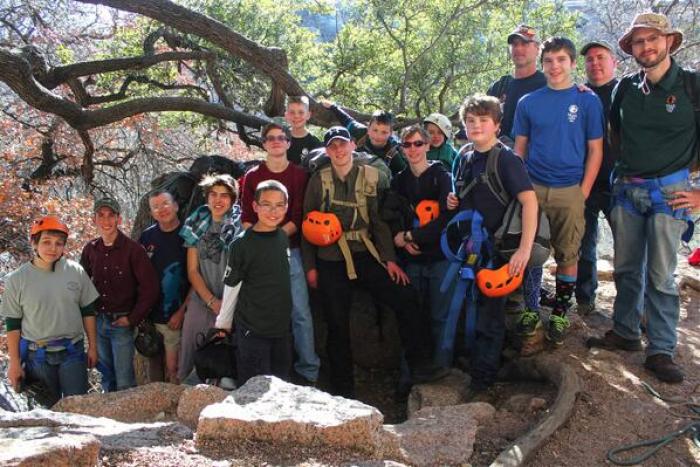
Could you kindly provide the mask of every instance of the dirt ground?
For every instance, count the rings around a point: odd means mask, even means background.
[[[532,466],[584,466],[611,465],[606,459],[606,452],[614,447],[660,437],[686,426],[693,420],[680,417],[692,413],[681,406],[670,409],[669,405],[650,395],[641,384],[644,380],[665,397],[687,400],[694,396],[700,404],[700,292],[689,288],[683,288],[676,361],[684,368],[686,379],[681,385],[662,384],[643,368],[644,352],[613,352],[586,349],[585,341],[588,336],[600,334],[610,328],[615,289],[612,281],[602,281],[599,286],[597,304],[603,315],[582,319],[575,312],[571,314],[572,322],[571,332],[563,346],[554,352],[575,369],[582,383],[583,391],[567,424],[551,437],[528,464]],[[686,437],[672,442],[644,464],[651,466],[673,466],[700,465],[700,450]],[[691,268],[684,257],[679,256],[678,279],[685,277],[700,278],[699,269]],[[700,417],[696,414],[696,421],[700,421]]]
[[[661,383],[643,369],[644,352],[613,352],[586,349],[585,341],[588,336],[601,334],[609,328],[615,291],[613,281],[600,281],[597,303],[600,313],[581,319],[574,310],[571,314],[572,327],[564,345],[552,352],[572,366],[580,377],[583,389],[570,420],[546,442],[526,465],[533,466],[585,466],[612,465],[606,459],[606,452],[614,447],[659,437],[685,426],[693,420],[686,418],[690,412],[681,406],[672,407],[649,394],[641,384],[644,380],[666,397],[687,400],[694,396],[700,404],[700,292],[689,288],[683,289],[677,360],[685,369],[686,379],[680,386]],[[235,456],[197,451],[190,440],[176,445],[125,452],[103,452],[102,464],[107,466],[146,465],[172,465],[189,466],[212,465],[247,465],[296,464],[303,458],[303,451],[292,453],[271,453],[267,446],[249,446]],[[499,409],[492,423],[479,431],[475,447],[475,453],[469,461],[473,466],[488,465],[502,449],[535,424],[546,414],[546,409],[530,415]],[[386,422],[400,422],[405,416],[405,407],[392,401],[392,392],[396,374],[384,372],[361,371],[358,375],[358,397],[385,412]],[[700,451],[688,437],[674,440],[643,465],[652,466],[681,466],[700,465]],[[500,384],[496,392],[496,408],[514,394],[528,394],[544,398],[549,406],[555,395],[553,387],[529,383],[524,385]],[[339,452],[327,459],[309,459],[297,465],[334,465],[351,460]],[[678,281],[684,277],[700,278],[699,270],[690,267],[684,257],[679,256]],[[4,360],[5,342],[1,337],[0,359]]]

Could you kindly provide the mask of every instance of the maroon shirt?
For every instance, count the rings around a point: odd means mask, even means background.
[[[106,247],[101,237],[90,241],[85,246],[82,252],[80,262],[83,267],[91,278],[100,295],[97,302],[97,313],[128,313],[128,320],[132,326],[136,326],[143,320],[158,301],[160,294],[158,276],[143,247],[119,231],[114,244]]]
[[[294,164],[290,163],[284,171],[277,173],[271,172],[263,161],[263,163],[249,170],[245,175],[241,183],[241,198],[240,203],[242,211],[242,222],[254,224],[259,220],[254,210],[252,204],[255,198],[255,189],[260,182],[271,179],[281,182],[288,190],[288,210],[280,226],[281,227],[290,221],[297,227],[297,232],[289,238],[290,248],[298,248],[300,244],[300,234],[303,215],[303,200],[308,176],[304,170]]]

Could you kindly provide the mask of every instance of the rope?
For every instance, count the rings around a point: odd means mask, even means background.
[[[646,440],[611,449],[607,452],[607,459],[615,465],[627,466],[639,464],[645,461],[651,457],[662,448],[676,439],[686,436],[690,437],[696,446],[700,449],[700,421],[694,421],[682,428],[655,439]],[[688,399],[666,397],[661,394],[646,382],[642,382],[642,387],[651,395],[669,404],[669,410],[675,416],[681,418],[687,418],[700,420],[700,402],[697,397],[692,397]],[[642,452],[638,456],[623,458],[620,454],[639,449],[646,447],[650,448]],[[680,407],[685,407],[690,410],[693,414],[681,413],[677,410]]]

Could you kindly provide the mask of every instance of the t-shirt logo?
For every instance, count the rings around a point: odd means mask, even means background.
[[[147,255],[150,258],[148,259],[152,258],[155,252],[155,245],[151,244],[150,244],[145,247],[145,248]]]
[[[573,104],[569,106],[568,111],[567,117],[569,122],[573,123],[576,121],[578,113],[578,106],[574,104]]]
[[[70,281],[68,282],[67,283],[67,288],[69,291],[76,292],[80,290],[80,285],[78,282],[74,281]]]
[[[668,113],[672,113],[675,109],[677,100],[676,96],[672,95],[669,95],[666,100],[666,110]]]

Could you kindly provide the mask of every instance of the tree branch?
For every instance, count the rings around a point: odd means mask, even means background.
[[[68,65],[56,67],[48,71],[46,75],[40,77],[40,83],[48,89],[53,89],[59,85],[64,83],[73,78],[97,74],[119,71],[144,69],[159,63],[170,61],[195,60],[210,58],[213,54],[208,51],[193,51],[191,52],[167,52],[155,55],[149,55],[134,57],[111,59],[76,63]]]

